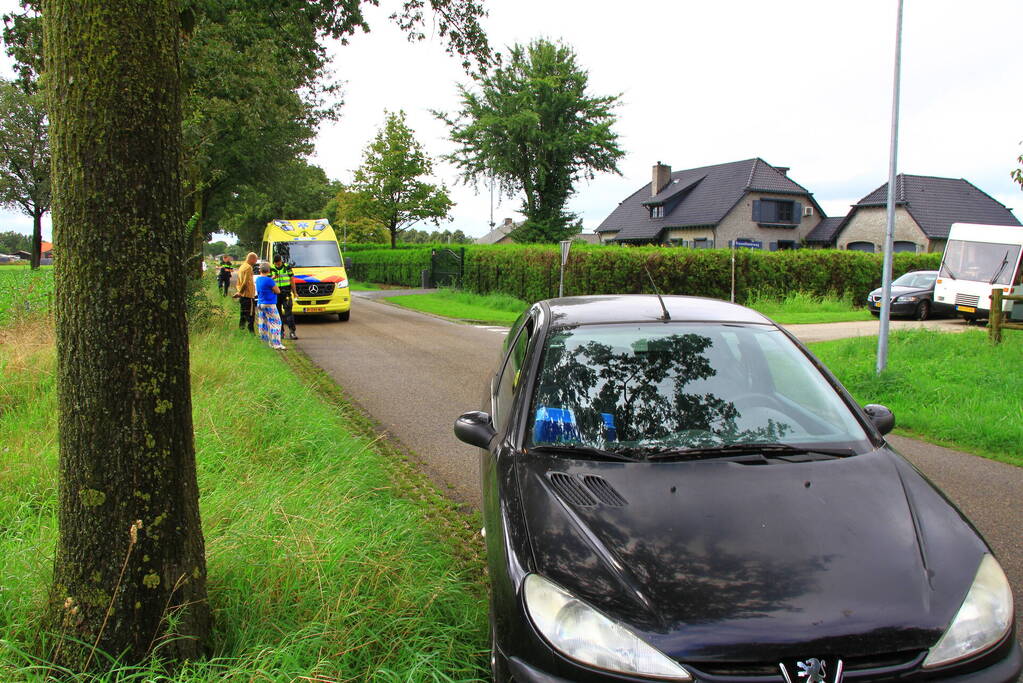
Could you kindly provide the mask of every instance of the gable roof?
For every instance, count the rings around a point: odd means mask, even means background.
[[[713,226],[723,219],[747,192],[756,191],[809,196],[809,191],[760,158],[746,160],[677,171],[670,174],[668,184],[655,196],[651,196],[651,183],[646,184],[620,203],[596,229],[596,233],[618,231],[614,241],[647,241],[656,239],[665,228]],[[648,207],[657,205],[665,206],[665,216],[651,219]]]
[[[1003,225],[1020,225],[1019,220],[1005,206],[964,179],[899,174],[896,178],[895,199],[897,206],[904,206],[929,239],[947,239],[951,223],[958,222]],[[860,207],[887,206],[888,183],[885,183],[854,205],[849,217]]]
[[[805,238],[806,242],[822,243],[829,244],[833,243],[836,236],[846,217],[827,217],[822,219]]]
[[[475,240],[475,244],[495,244],[505,237],[522,223],[515,223],[510,219],[506,219],[491,230],[491,231]]]

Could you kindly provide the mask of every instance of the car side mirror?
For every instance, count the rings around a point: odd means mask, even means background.
[[[869,404],[863,407],[865,412],[880,434],[884,435],[892,431],[895,425],[895,417],[891,410],[885,406],[877,404]]]
[[[480,411],[473,411],[462,414],[454,423],[454,434],[460,441],[486,450],[496,432],[490,414]]]

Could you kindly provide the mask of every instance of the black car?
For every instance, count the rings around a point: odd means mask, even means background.
[[[934,271],[910,271],[891,282],[891,306],[890,315],[912,317],[918,320],[926,320],[935,314],[948,312],[937,307],[934,301],[934,288],[938,273]],[[880,316],[882,300],[882,288],[877,288],[867,296],[867,305],[872,314]]]
[[[495,681],[559,683],[566,681],[704,681],[718,683],[836,683],[840,681],[1014,681],[1021,670],[1010,587],[990,548],[958,510],[883,439],[895,419],[884,406],[859,407],[825,367],[787,332],[751,309],[705,298],[638,296],[567,297],[533,304],[513,325],[490,390],[489,412],[468,412],[454,423],[457,438],[481,449],[483,514],[491,591],[492,665]]]

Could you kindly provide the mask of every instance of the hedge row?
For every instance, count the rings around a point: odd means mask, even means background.
[[[662,293],[694,295],[726,299],[731,295],[731,251],[656,247],[628,248],[573,245],[565,271],[565,295],[651,293],[650,276]],[[774,252],[738,249],[735,254],[736,301],[742,302],[755,293],[782,295],[796,291],[818,296],[831,294],[862,302],[869,291],[880,285],[882,255],[851,251],[804,249]],[[530,302],[558,295],[559,253],[556,245],[530,246],[467,246],[462,288],[483,294],[504,293]],[[418,250],[378,250],[355,253],[355,279],[419,287],[421,270],[430,268],[430,247]],[[941,254],[895,253],[893,269],[895,278],[906,271],[938,268]]]

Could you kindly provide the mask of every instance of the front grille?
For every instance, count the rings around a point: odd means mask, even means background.
[[[320,305],[329,303],[331,301],[328,299],[320,299],[322,300],[317,300],[316,299],[315,304]]]
[[[683,662],[687,668],[712,676],[740,678],[756,678],[783,681],[778,662]],[[897,671],[914,667],[924,654],[920,652],[897,652],[847,658],[843,658],[843,667],[846,672],[874,671],[878,674],[892,674]]]
[[[331,282],[307,283],[299,282],[295,284],[296,294],[300,297],[325,296],[330,296],[334,291],[335,287],[335,283]]]
[[[955,299],[955,304],[968,306],[977,307],[979,303],[979,296],[957,293]]]

